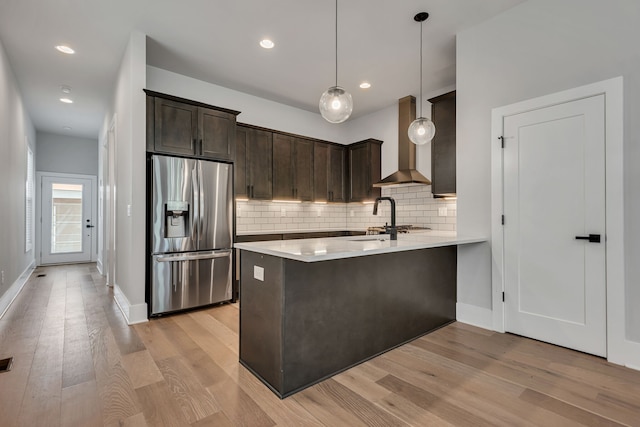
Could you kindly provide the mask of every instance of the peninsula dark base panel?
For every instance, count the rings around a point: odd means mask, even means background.
[[[442,247],[308,263],[242,250],[241,255],[240,361],[281,397],[285,397],[348,368],[455,320],[456,292],[456,268],[457,246]],[[264,282],[254,278],[254,266],[264,268]]]

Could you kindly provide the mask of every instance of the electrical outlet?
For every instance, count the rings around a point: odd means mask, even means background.
[[[237,210],[236,208],[236,217],[242,217],[242,210],[238,208]]]
[[[447,216],[447,207],[439,207],[438,210],[438,216]]]
[[[280,213],[281,217],[286,217],[286,210],[285,208],[281,208],[281,209]]]
[[[261,281],[264,281],[264,268],[256,265],[254,265],[254,279]]]
[[[133,205],[129,204],[127,206],[127,216],[129,217],[131,216],[132,206]]]
[[[321,217],[321,209],[317,209],[317,217]]]
[[[5,278],[5,276],[4,271],[1,271],[0,274],[1,278],[0,276],[0,285],[4,286]]]
[[[350,217],[354,217],[355,213],[354,214],[354,210],[350,210]]]

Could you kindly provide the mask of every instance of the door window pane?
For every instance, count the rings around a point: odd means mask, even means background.
[[[52,206],[51,253],[57,253],[82,252],[82,199],[83,185],[52,183]]]

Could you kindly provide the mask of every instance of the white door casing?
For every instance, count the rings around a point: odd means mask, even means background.
[[[504,204],[505,330],[555,344],[606,357],[606,300],[605,245],[594,236],[605,237],[604,98],[603,94],[505,117],[503,127],[504,149]],[[581,239],[591,234],[593,242]]]
[[[491,154],[492,199],[491,204],[492,290],[492,318],[493,330],[505,332],[505,305],[502,299],[504,288],[504,236],[501,218],[503,212],[503,152],[499,138],[503,133],[504,117],[602,94],[605,96],[605,144],[606,234],[603,238],[606,252],[606,278],[607,358],[609,362],[630,366],[640,366],[640,353],[636,344],[627,340],[625,334],[626,323],[624,256],[624,164],[623,125],[624,121],[623,96],[623,77],[606,80],[492,109]]]
[[[53,264],[83,262],[95,261],[96,247],[94,238],[96,221],[94,216],[96,211],[96,177],[92,176],[54,173],[38,173],[40,192],[40,243],[39,264]],[[60,211],[69,209],[68,215],[60,215]]]

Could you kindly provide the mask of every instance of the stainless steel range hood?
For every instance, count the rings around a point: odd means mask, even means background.
[[[431,181],[416,170],[416,145],[411,142],[408,136],[408,129],[410,124],[416,117],[416,99],[412,96],[407,96],[399,100],[398,142],[398,171],[391,174],[377,183],[373,184],[374,187],[381,187],[390,185],[407,184],[421,184],[430,185]]]

